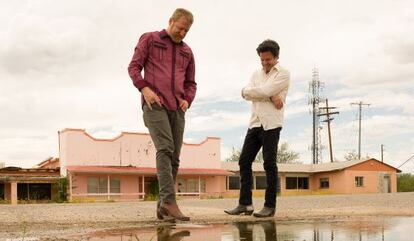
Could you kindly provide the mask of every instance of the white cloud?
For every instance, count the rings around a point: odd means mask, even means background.
[[[57,130],[68,127],[84,128],[92,134],[104,137],[116,136],[122,131],[147,131],[143,124],[138,91],[132,85],[126,70],[137,40],[143,32],[159,30],[167,26],[169,16],[177,6],[183,6],[193,11],[196,20],[185,41],[194,49],[197,67],[198,94],[188,114],[186,135],[191,136],[207,132],[222,133],[223,156],[228,154],[229,146],[241,143],[249,120],[249,106],[240,97],[240,90],[248,81],[253,69],[261,67],[255,48],[265,38],[275,38],[281,46],[280,63],[291,71],[292,81],[287,101],[286,122],[282,135],[293,150],[300,152],[304,161],[310,161],[311,124],[308,112],[308,82],[312,77],[312,67],[319,67],[321,81],[325,82],[326,87],[322,95],[329,98],[330,105],[339,107],[340,114],[333,123],[334,145],[340,160],[343,153],[356,147],[357,126],[355,120],[356,108],[349,103],[360,101],[373,104],[363,114],[365,151],[376,153],[378,143],[386,145],[389,159],[401,160],[410,153],[413,142],[407,137],[413,128],[414,96],[412,89],[414,74],[413,52],[414,33],[411,1],[359,1],[335,2],[322,0],[278,3],[267,1],[262,4],[243,2],[214,0],[207,2],[183,1],[119,2],[111,1],[76,1],[57,2],[50,0],[35,1],[0,2],[0,123],[0,159],[10,165],[31,166],[51,155],[57,155]],[[402,146],[404,151],[395,147]]]

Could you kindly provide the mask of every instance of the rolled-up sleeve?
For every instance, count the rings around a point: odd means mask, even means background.
[[[135,48],[134,54],[130,63],[128,67],[128,71],[129,75],[132,80],[135,87],[139,90],[140,90],[145,87],[149,86],[149,85],[143,78],[141,72],[144,67],[146,62],[148,58],[149,50],[150,36],[149,34],[145,34],[140,37],[140,38]]]

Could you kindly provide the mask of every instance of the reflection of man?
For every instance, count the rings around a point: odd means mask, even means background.
[[[185,237],[190,236],[190,232],[187,230],[183,230],[176,232],[172,233],[172,227],[170,226],[161,226],[157,228],[157,241],[177,241],[181,240]]]
[[[239,240],[252,241],[253,239],[253,224],[244,222],[239,222],[234,224],[234,226],[238,229],[239,235]]]
[[[279,46],[274,40],[266,40],[260,44],[256,50],[260,58],[261,62],[263,68],[254,72],[248,85],[242,91],[242,97],[247,100],[252,102],[252,112],[249,126],[240,156],[239,161],[241,183],[239,204],[235,209],[224,211],[231,215],[236,215],[245,214],[249,215],[253,214],[252,197],[252,185],[253,181],[252,172],[252,163],[260,149],[262,148],[267,187],[265,193],[265,201],[264,206],[261,211],[254,213],[254,217],[269,217],[274,216],[276,208],[277,170],[276,160],[279,137],[283,122],[284,104],[290,80],[290,73],[279,65],[278,61],[279,55]]]
[[[267,222],[262,222],[260,223],[264,231],[265,235],[265,241],[277,241],[277,237],[276,224],[274,221],[265,221]]]
[[[240,240],[252,241],[253,240],[253,236],[254,230],[258,230],[253,227],[256,226],[252,223],[240,222],[236,223],[234,223],[234,226],[238,229],[239,239]],[[265,235],[264,240],[267,241],[277,241],[276,223],[273,221],[268,221],[264,222],[260,222],[260,224],[263,229]],[[257,236],[255,234],[256,238],[257,240]]]
[[[142,35],[137,45],[132,59],[128,68],[129,74],[135,86],[142,94],[143,113],[144,123],[148,129],[156,149],[156,165],[160,199],[157,203],[157,216],[160,220],[166,217],[171,217],[187,222],[190,218],[182,214],[176,202],[175,191],[175,182],[178,170],[180,152],[182,144],[185,121],[185,113],[194,99],[196,91],[194,56],[189,46],[182,41],[193,23],[193,14],[187,10],[180,8],[175,10],[169,21],[168,29],[157,32],[150,32]],[[144,69],[145,77],[140,73]]]

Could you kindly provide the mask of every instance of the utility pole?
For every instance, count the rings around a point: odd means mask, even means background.
[[[358,148],[358,158],[361,159],[361,125],[362,107],[363,105],[368,106],[371,104],[362,103],[364,102],[360,101],[356,103],[351,103],[351,105],[359,105],[359,131]]]
[[[383,156],[384,146],[385,145],[381,144],[381,162],[383,162]]]
[[[320,96],[320,91],[321,93],[324,83],[319,80],[319,72],[317,68],[314,68],[312,72],[312,81],[309,82],[309,92],[310,96],[309,97],[308,104],[312,106],[313,126],[313,134],[311,150],[312,150],[312,163],[315,164],[319,163],[321,158],[321,153],[322,149],[320,141],[320,137],[319,118],[318,113],[319,115],[319,104],[322,99]]]
[[[335,118],[330,117],[330,115],[337,114],[339,114],[339,112],[330,112],[330,110],[335,109],[337,108],[335,107],[329,107],[328,103],[328,99],[325,99],[326,107],[319,107],[320,110],[324,110],[325,112],[326,113],[318,114],[318,116],[326,116],[326,120],[321,121],[323,122],[327,122],[328,126],[328,135],[329,141],[330,159],[332,163],[333,161],[333,157],[332,144],[331,131],[330,126],[330,122]]]

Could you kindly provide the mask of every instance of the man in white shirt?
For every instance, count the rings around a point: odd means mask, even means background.
[[[242,214],[251,215],[254,211],[252,203],[252,185],[253,181],[252,172],[252,163],[260,149],[262,149],[267,185],[265,195],[265,201],[263,209],[253,214],[256,217],[269,217],[274,216],[276,208],[276,196],[278,176],[278,172],[276,162],[278,141],[283,122],[284,107],[290,80],[290,75],[289,71],[281,67],[278,62],[279,54],[279,46],[274,40],[265,40],[260,44],[256,50],[260,58],[261,62],[263,68],[254,72],[248,85],[242,89],[242,97],[246,100],[252,102],[252,110],[249,127],[244,142],[239,161],[241,184],[239,201],[239,205],[234,209],[224,211],[231,215],[238,215]]]

